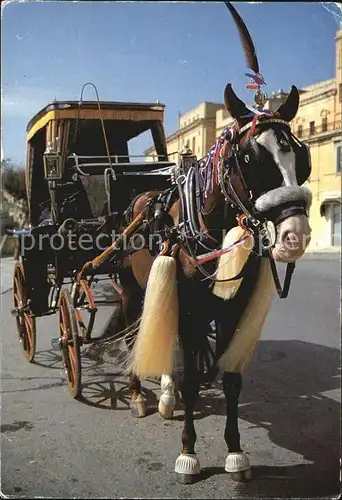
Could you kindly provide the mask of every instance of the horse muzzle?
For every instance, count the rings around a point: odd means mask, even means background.
[[[282,186],[259,197],[256,201],[255,206],[258,211],[263,212],[267,219],[273,221],[276,227],[277,235],[275,244],[271,250],[272,256],[276,261],[285,263],[294,262],[303,255],[311,239],[311,229],[306,211],[311,204],[311,194],[310,190],[302,186]]]
[[[277,239],[272,251],[272,256],[275,261],[288,263],[290,262],[294,262],[300,258],[304,253],[311,240],[311,230],[307,216],[303,214],[291,216],[283,220],[277,227]]]

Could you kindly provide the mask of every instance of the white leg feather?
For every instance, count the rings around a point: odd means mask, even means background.
[[[158,410],[160,415],[165,419],[170,419],[173,417],[173,413],[176,403],[175,392],[175,388],[173,380],[170,375],[163,374],[161,380],[161,394],[158,406]]]

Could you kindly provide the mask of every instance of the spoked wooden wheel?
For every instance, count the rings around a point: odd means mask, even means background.
[[[68,386],[73,398],[78,398],[81,394],[81,362],[80,341],[75,313],[69,292],[63,289],[60,296],[59,313],[60,337],[60,344],[64,366]]]
[[[203,383],[210,383],[216,356],[215,352],[216,350],[216,326],[214,321],[209,326],[209,330],[207,336],[204,337],[197,353],[197,368],[199,372],[203,378]]]
[[[33,362],[36,350],[36,323],[35,319],[31,314],[27,301],[27,295],[25,287],[25,279],[23,267],[20,263],[16,262],[14,269],[13,288],[14,310],[19,338],[23,351],[29,362]]]
[[[96,314],[97,310],[92,293],[88,284],[85,280],[81,280],[76,290],[73,304],[75,309],[75,313],[78,324],[80,328],[83,339],[86,342],[90,342]]]

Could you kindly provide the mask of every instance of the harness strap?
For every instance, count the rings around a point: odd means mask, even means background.
[[[280,299],[286,298],[288,295],[292,276],[295,269],[295,263],[288,263],[286,268],[286,272],[284,280],[283,289],[281,286],[275,262],[270,253],[269,253],[268,257],[270,261],[270,265],[275,285],[278,295]]]
[[[230,278],[222,279],[215,279],[213,276],[217,273],[209,274],[197,260],[194,256],[190,255],[183,247],[182,249],[186,257],[190,262],[194,266],[204,275],[203,281],[210,279],[211,283],[221,282],[225,282],[234,281],[245,277],[251,264],[249,263],[255,258],[255,254],[251,253],[240,272],[236,275]],[[209,260],[216,257],[210,256]]]

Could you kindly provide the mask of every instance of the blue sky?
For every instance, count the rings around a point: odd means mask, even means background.
[[[153,102],[159,101],[165,104],[165,128],[167,134],[175,132],[178,122],[178,112],[185,112],[203,101],[223,102],[223,91],[226,83],[231,82],[238,95],[250,103],[253,94],[244,88],[248,80],[244,75],[247,68],[236,28],[225,5],[219,2],[73,2],[28,1],[8,3],[2,10],[2,155],[24,165],[26,125],[32,116],[55,97],[59,99],[79,99],[82,84],[90,80],[96,85],[102,100]],[[281,88],[288,90],[292,84],[302,87],[334,77],[335,52],[334,37],[339,24],[335,17],[324,8],[329,3],[313,2],[267,2],[255,3],[233,2],[245,21],[256,46],[261,71],[267,83],[266,93]],[[131,153],[141,152],[151,144],[144,138],[132,147]],[[95,99],[90,86],[83,95],[85,99]]]

